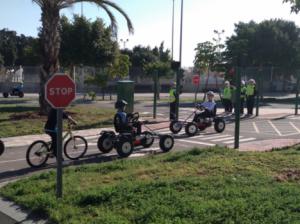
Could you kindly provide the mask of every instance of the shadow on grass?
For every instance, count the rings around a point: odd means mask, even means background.
[[[14,107],[8,106],[1,106],[1,112],[3,113],[7,112],[5,113],[14,113],[31,112],[38,112],[39,108],[38,107],[30,106],[18,106]]]
[[[27,99],[22,99],[16,100],[18,99],[14,99],[8,100],[10,99],[6,99],[4,100],[0,100],[0,104],[9,104],[7,105],[16,104],[25,104],[32,101],[33,100]]]

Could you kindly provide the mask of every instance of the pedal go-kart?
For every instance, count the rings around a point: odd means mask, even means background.
[[[188,136],[192,136],[196,135],[198,131],[203,131],[207,128],[213,125],[216,132],[221,133],[225,130],[226,125],[224,119],[221,117],[216,116],[216,107],[213,114],[214,115],[204,118],[197,118],[192,120],[194,121],[187,121],[192,117],[194,117],[205,110],[205,108],[201,106],[196,106],[194,112],[183,121],[177,121],[175,120],[171,122],[169,127],[171,132],[175,134],[179,133],[182,129],[184,126],[185,128],[185,132]]]
[[[174,138],[170,135],[163,135],[156,133],[146,126],[143,125],[151,131],[145,131],[138,135],[137,130],[135,127],[132,132],[116,134],[115,132],[111,131],[102,131],[98,140],[97,146],[102,153],[109,153],[114,147],[120,157],[126,157],[130,156],[136,146],[137,147],[142,146],[143,148],[147,148],[151,147],[156,137],[159,139],[159,145],[160,149],[164,152],[168,152],[173,148],[174,144]],[[134,126],[135,123],[138,122],[139,117],[139,113],[133,113],[130,123]]]
[[[24,96],[23,87],[20,87],[16,86],[11,88],[3,92],[3,96],[4,98],[8,98],[10,96],[8,95],[13,96],[17,96],[21,98],[25,97]],[[20,83],[19,85],[21,85]]]
[[[5,149],[4,143],[0,140],[0,157],[2,155]]]

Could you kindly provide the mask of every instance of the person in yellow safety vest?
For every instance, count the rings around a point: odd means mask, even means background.
[[[240,113],[243,114],[244,114],[244,106],[246,99],[246,91],[247,89],[246,84],[244,80],[242,80],[241,83],[241,90],[240,105]]]
[[[172,87],[171,88],[169,92],[169,96],[170,110],[170,120],[176,120],[176,99],[177,95],[176,90],[176,82],[174,82]]]
[[[246,98],[247,110],[247,114],[249,115],[253,115],[253,111],[255,99],[256,91],[256,83],[254,79],[250,79],[247,84],[246,89]]]
[[[231,113],[232,111],[232,93],[233,91],[230,85],[230,82],[229,81],[225,81],[225,86],[223,91],[223,95],[222,99],[226,114],[227,113]]]

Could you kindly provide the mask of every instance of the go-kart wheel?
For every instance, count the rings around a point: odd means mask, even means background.
[[[126,157],[130,156],[133,151],[133,146],[132,141],[128,140],[130,139],[125,138],[121,138],[117,143],[117,145],[116,149],[119,156],[123,158]]]
[[[145,137],[142,139],[142,145],[144,148],[148,148],[151,147],[154,141],[154,137],[152,133],[147,131],[146,131],[141,134]]]
[[[219,133],[223,132],[225,129],[225,121],[222,119],[217,119],[216,121],[215,119],[214,127],[215,131]]]
[[[181,122],[177,121],[173,121],[171,122],[169,127],[171,132],[174,134],[176,134],[180,132],[183,126]]]
[[[4,98],[8,98],[9,94],[6,92],[4,92],[3,95]]]
[[[185,128],[185,131],[188,136],[192,136],[196,135],[197,131],[198,133],[198,128],[196,124],[197,123],[191,122],[187,124]]]
[[[99,150],[103,153],[108,153],[112,150],[114,145],[114,141],[115,135],[114,135],[110,133],[105,133],[101,135],[98,140],[97,145]]]
[[[19,98],[23,98],[24,97],[24,93],[23,92],[19,92],[18,94]]]
[[[3,153],[5,148],[4,144],[0,139],[0,157]]]
[[[169,151],[173,148],[174,144],[174,138],[170,135],[164,135],[160,137],[159,145],[161,150],[164,152],[168,152]]]

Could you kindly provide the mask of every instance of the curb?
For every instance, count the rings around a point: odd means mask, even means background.
[[[3,224],[51,224],[46,220],[36,216],[36,215],[31,214],[31,212],[27,210],[23,209],[19,206],[12,202],[3,198],[4,197],[0,197],[0,223]],[[8,181],[0,183],[0,189],[9,183],[16,181],[20,179],[16,179],[14,180]]]
[[[21,224],[19,223],[26,224],[44,224],[49,223],[47,220],[41,219],[25,211],[15,204],[4,199],[0,197],[0,218],[1,224]]]

